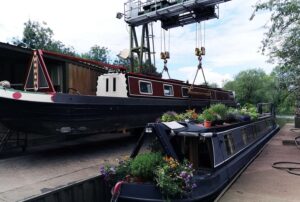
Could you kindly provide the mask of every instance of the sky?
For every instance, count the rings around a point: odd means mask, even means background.
[[[11,42],[14,36],[21,38],[25,22],[29,19],[34,21],[45,22],[54,32],[54,39],[59,40],[68,46],[73,46],[76,51],[80,53],[86,52],[95,44],[106,47],[111,50],[112,58],[122,50],[129,49],[129,29],[125,22],[116,18],[116,12],[124,12],[124,6],[125,0],[115,0],[111,1],[97,0],[55,0],[49,1],[27,0],[10,0],[1,2],[1,7],[0,18],[0,42]],[[266,62],[268,58],[259,52],[266,27],[268,25],[269,13],[258,13],[252,21],[249,20],[253,12],[253,7],[258,0],[233,0],[228,2],[220,4],[219,19],[208,20],[205,24],[205,42],[206,54],[203,58],[203,68],[208,82],[218,84],[221,88],[225,82],[234,78],[240,71],[252,68],[261,68],[269,74],[272,70],[273,66]],[[169,71],[172,78],[176,79],[193,81],[197,68],[198,62],[197,58],[194,54],[194,50],[196,45],[196,25],[192,24],[182,27],[170,29],[170,48],[169,50],[171,57],[168,62]],[[154,24],[155,45],[157,66],[158,71],[162,70],[163,64],[159,56],[161,49],[161,36],[160,21]],[[203,83],[203,79],[201,75],[196,78],[196,83]]]

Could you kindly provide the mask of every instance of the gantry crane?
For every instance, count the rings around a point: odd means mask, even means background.
[[[147,56],[147,60],[151,65],[151,54],[155,54],[153,39],[153,26],[150,27],[151,33],[149,31],[149,25],[156,21],[161,21],[162,28],[166,30],[177,27],[193,23],[197,23],[214,18],[218,18],[218,4],[231,0],[130,0],[124,4],[124,16],[126,21],[130,28],[130,49],[131,71],[133,71],[134,59],[135,54],[137,54],[139,66],[142,66],[143,62],[144,54]],[[141,37],[141,42],[138,41],[136,29],[137,26],[142,26]],[[164,60],[168,59],[168,53],[161,55]],[[152,40],[152,51],[151,48],[150,40]]]

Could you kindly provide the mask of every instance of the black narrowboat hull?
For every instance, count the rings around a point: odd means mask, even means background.
[[[73,134],[91,134],[144,127],[146,123],[155,121],[163,113],[171,110],[179,112],[186,110],[189,106],[198,110],[201,110],[210,104],[210,101],[206,100],[190,101],[186,99],[169,99],[147,98],[136,98],[132,97],[124,98],[74,95],[57,93],[53,95],[45,102],[18,99],[13,99],[1,96],[0,91],[0,120],[7,128],[23,132],[36,133],[44,135]],[[228,102],[229,106],[235,103]]]
[[[222,191],[235,177],[240,171],[244,168],[257,156],[264,146],[279,130],[279,126],[273,122],[273,126],[264,134],[260,134],[260,136],[257,140],[253,142],[233,156],[214,168],[210,170],[199,170],[197,174],[194,175],[194,179],[197,186],[193,191],[188,198],[178,199],[171,201],[213,201]],[[122,202],[125,201],[133,201],[137,202],[144,201],[165,201],[157,187],[153,184],[142,184],[126,183],[122,184],[121,191],[118,201]],[[230,129],[230,133],[237,133],[239,129],[242,133],[243,126],[238,126],[238,127]],[[264,119],[274,121],[273,118]],[[264,123],[261,120],[260,123]]]

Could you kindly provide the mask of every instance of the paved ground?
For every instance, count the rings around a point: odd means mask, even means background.
[[[116,158],[122,158],[129,155],[136,141],[131,137],[125,137],[121,139],[105,141],[100,137],[101,138],[94,136],[81,140],[79,145],[79,140],[70,142],[61,143],[54,146],[48,146],[45,152],[45,147],[33,148],[26,154],[22,156],[0,159],[0,201],[10,202],[23,200],[74,182],[93,177],[98,175],[99,166],[108,163],[116,163]],[[119,137],[119,134],[114,137]]]
[[[291,124],[286,124],[279,132],[267,145],[263,151],[247,169],[242,174],[220,200],[222,202],[239,202],[243,201],[250,202],[296,202],[300,202],[300,176],[290,174],[285,171],[272,168],[272,163],[279,161],[287,161],[300,162],[300,150],[293,145],[283,145],[282,141],[293,139],[297,134],[290,131],[290,129],[295,125]]]

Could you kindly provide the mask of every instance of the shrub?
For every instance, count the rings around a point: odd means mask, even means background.
[[[223,104],[215,104],[211,106],[210,109],[217,117],[219,119],[224,120],[226,116],[228,108]]]
[[[157,185],[161,190],[163,194],[167,199],[172,198],[173,198],[185,195],[192,191],[192,189],[196,187],[196,183],[195,185],[192,180],[194,171],[191,164],[186,161],[180,164],[174,159],[170,157],[165,157],[163,162],[158,168],[156,171],[156,179]]]
[[[214,121],[216,118],[212,111],[209,109],[205,109],[202,114],[202,118],[203,116],[204,120],[209,121]]]
[[[162,161],[162,157],[161,153],[146,153],[136,156],[132,161],[130,167],[130,174],[135,177],[140,177],[145,180],[153,180],[154,174],[154,170],[159,166]]]
[[[164,113],[161,118],[162,123],[163,122],[167,122],[176,121],[178,120],[178,114],[176,112],[172,111],[167,111],[169,112]]]

